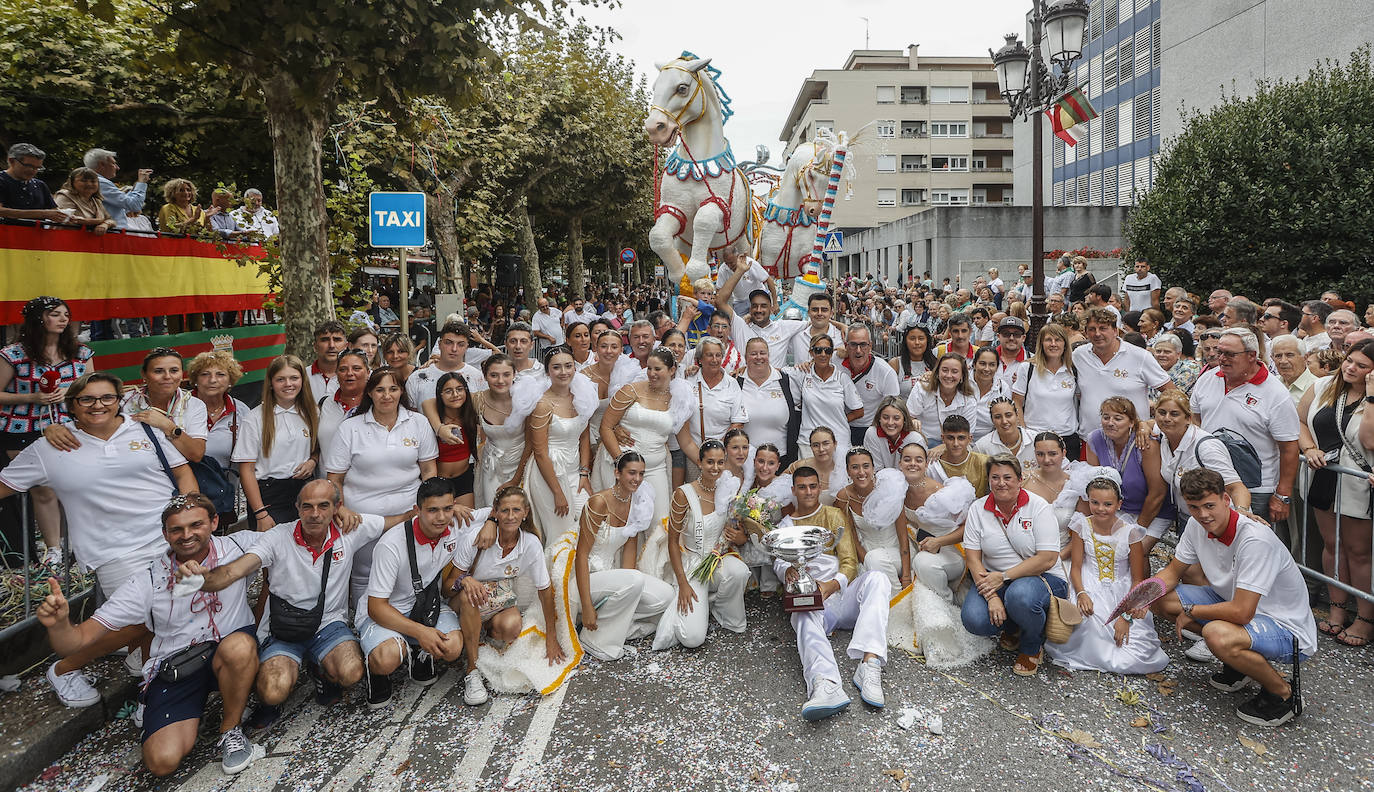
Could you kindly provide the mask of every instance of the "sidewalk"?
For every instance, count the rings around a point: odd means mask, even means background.
[[[127,674],[121,657],[106,657],[85,669],[105,698],[100,705],[79,709],[67,708],[58,701],[44,675],[50,662],[46,661],[23,676],[21,689],[13,693],[0,693],[0,792],[8,792],[28,782],[67,752],[82,739],[116,717],[127,704],[132,709],[137,680]]]

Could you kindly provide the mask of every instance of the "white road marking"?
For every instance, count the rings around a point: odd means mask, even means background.
[[[400,789],[401,780],[397,773],[400,766],[409,760],[414,743],[416,729],[425,722],[432,711],[455,686],[460,676],[455,669],[451,669],[425,693],[420,706],[378,759],[368,789],[380,791]]]
[[[255,761],[252,765],[237,776],[231,777],[224,775],[221,762],[217,759],[212,758],[190,779],[178,788],[178,792],[206,792],[217,789],[226,790],[240,778],[249,773],[266,759],[262,757]],[[306,685],[297,688],[294,694],[282,706],[285,711],[292,711],[306,705],[303,702],[307,695],[312,695],[313,686]],[[305,728],[307,733],[314,720],[318,720],[320,708],[316,707],[312,718],[310,713],[300,719],[301,723],[311,721]],[[293,726],[278,743],[284,743],[296,733],[299,724]],[[264,788],[260,785],[256,784],[243,788],[256,789]],[[217,756],[218,750],[211,747],[211,757]]]
[[[273,788],[279,780],[292,756],[302,748],[310,733],[326,711],[326,708],[316,705],[312,702],[307,707],[306,711],[300,714],[277,742],[272,746],[270,755],[256,761],[248,768],[235,777],[231,786],[248,790],[265,790]]]
[[[467,748],[448,785],[448,789],[468,791],[474,789],[490,757],[503,726],[513,710],[518,697],[506,695],[501,695],[492,703],[489,711],[470,736]]]
[[[529,770],[538,765],[542,759],[554,725],[561,708],[570,680],[542,700],[535,712],[508,776],[506,783],[507,788],[514,788]]]
[[[358,751],[347,765],[335,772],[325,788],[333,792],[350,789],[364,776],[370,774],[382,752],[390,746],[401,725],[414,709],[419,698],[427,689],[415,684],[403,684],[400,695],[396,696],[389,723],[375,730],[374,736],[362,750]]]

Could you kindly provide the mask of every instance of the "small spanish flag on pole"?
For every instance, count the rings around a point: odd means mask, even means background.
[[[1080,88],[1076,87],[1057,100],[1045,113],[1051,122],[1054,134],[1070,146],[1076,145],[1077,140],[1068,130],[1075,125],[1095,118],[1099,115]]]

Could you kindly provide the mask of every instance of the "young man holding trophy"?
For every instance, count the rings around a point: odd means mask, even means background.
[[[843,689],[840,673],[828,635],[836,628],[853,630],[847,655],[860,661],[852,680],[864,701],[874,707],[884,706],[880,672],[886,661],[886,634],[891,586],[883,572],[859,573],[853,534],[845,529],[845,517],[836,507],[820,505],[821,487],[817,470],[804,466],[793,471],[794,514],[765,536],[763,544],[775,558],[774,571],[785,583],[784,606],[791,615],[808,696],[801,713],[804,719],[816,721],[841,712],[851,703]]]

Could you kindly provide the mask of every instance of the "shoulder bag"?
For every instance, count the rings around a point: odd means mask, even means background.
[[[332,547],[325,549],[325,556],[321,571],[320,591],[315,605],[309,609],[298,608],[274,593],[269,592],[270,609],[269,614],[270,632],[273,638],[288,643],[304,644],[310,642],[319,631],[323,615],[331,564],[334,551]]]

